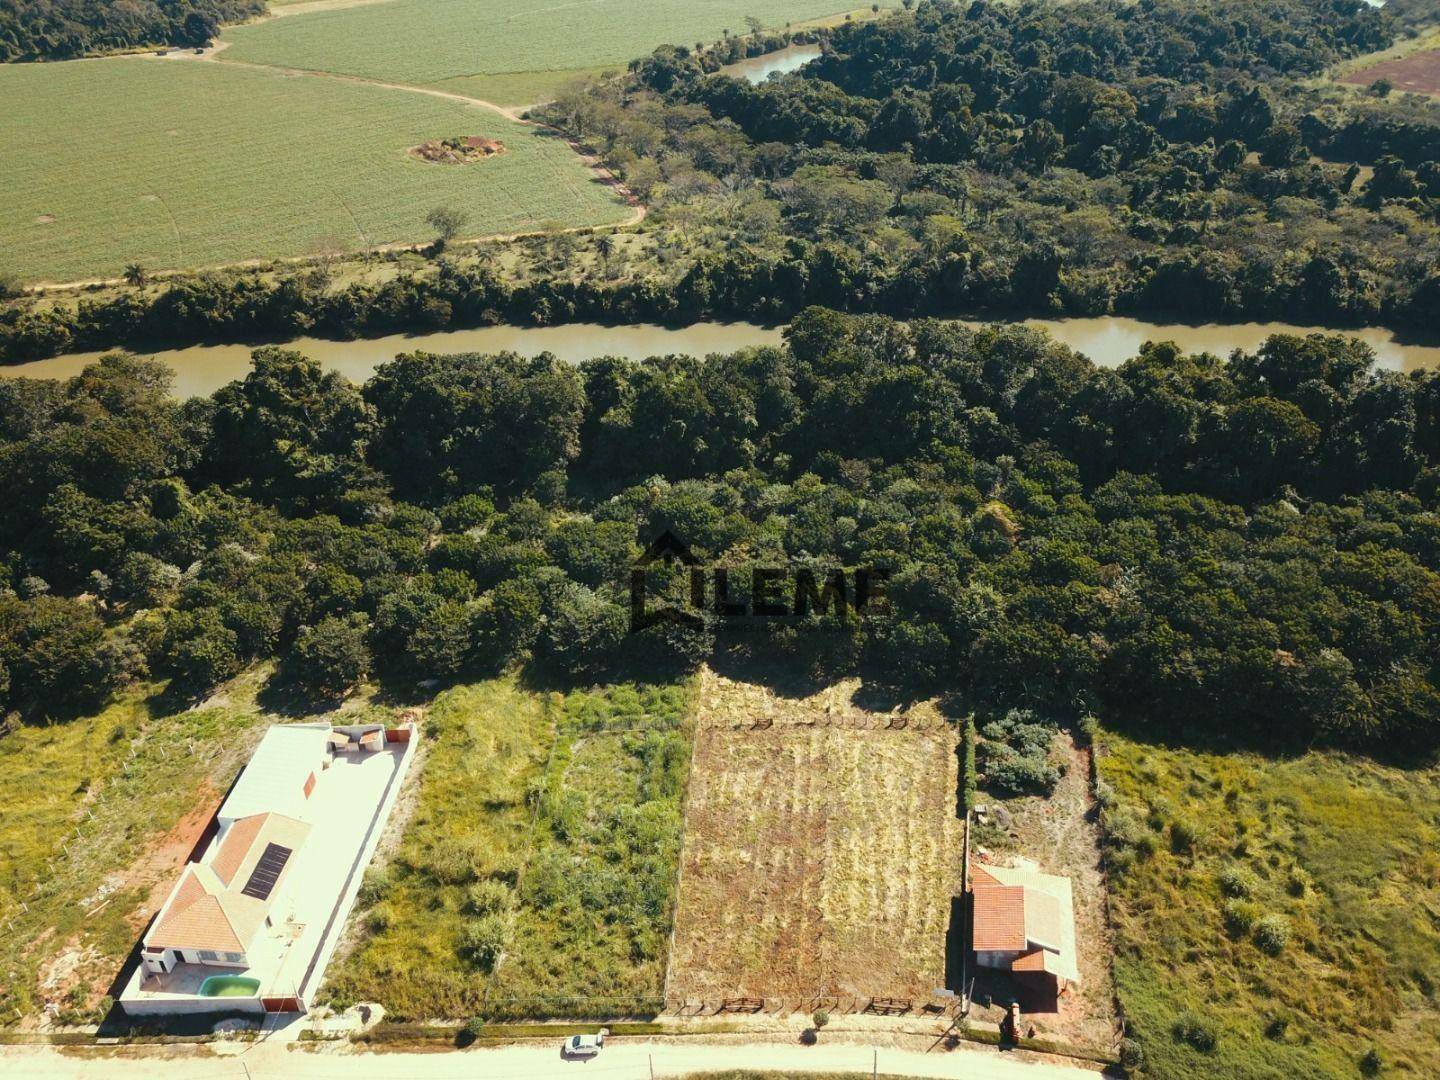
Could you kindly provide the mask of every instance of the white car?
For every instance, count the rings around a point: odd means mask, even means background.
[[[574,1035],[565,1040],[562,1044],[562,1053],[568,1057],[592,1057],[598,1054],[604,1044],[607,1030],[602,1028],[597,1035]]]

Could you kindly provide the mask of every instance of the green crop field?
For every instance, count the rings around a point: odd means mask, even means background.
[[[280,18],[227,30],[225,58],[291,68],[340,72],[381,80],[434,85],[458,79],[455,90],[507,104],[522,104],[542,99],[572,74],[608,65],[620,66],[664,43],[687,44],[717,40],[726,31],[746,33],[745,17],[754,16],[771,28],[830,15],[853,6],[842,0],[591,0],[585,3],[557,5],[549,0],[393,0],[383,3],[336,8]]]
[[[0,101],[24,105],[0,110],[0,245],[6,270],[26,280],[57,281],[118,274],[131,261],[153,270],[307,254],[323,243],[351,250],[428,238],[424,215],[438,204],[458,207],[469,215],[462,234],[470,236],[623,221],[629,213],[561,141],[478,106],[428,95],[332,79],[296,76],[218,63],[133,57],[49,64],[0,65]],[[456,166],[426,164],[407,155],[407,148],[431,139],[470,134],[499,138],[507,152],[480,162]]]

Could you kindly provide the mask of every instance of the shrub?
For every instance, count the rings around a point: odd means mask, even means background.
[[[476,853],[469,845],[458,839],[442,838],[426,855],[424,867],[439,884],[465,884],[476,880],[478,876],[476,865]]]
[[[472,1039],[477,1039],[484,1033],[485,1025],[483,1018],[475,1016],[466,1020],[463,1026],[464,1033]]]
[[[366,872],[360,888],[357,893],[357,898],[362,908],[373,906],[384,898],[390,887],[391,882],[388,870],[372,867]]]
[[[1230,866],[1225,868],[1220,877],[1220,887],[1223,894],[1229,897],[1247,899],[1253,897],[1259,885],[1258,880],[1253,872],[1242,866]]]
[[[1145,1057],[1142,1044],[1136,1039],[1127,1037],[1121,1041],[1119,1049],[1120,1064],[1126,1071],[1134,1071],[1143,1068]]]
[[[1170,823],[1171,850],[1177,854],[1187,854],[1192,852],[1200,836],[1200,831],[1197,825],[1187,819],[1177,818]]]
[[[828,1025],[830,1018],[828,1012],[824,1010],[817,1010],[812,1017],[812,1023],[817,1030],[822,1029]]]
[[[464,956],[486,973],[492,972],[504,951],[508,934],[507,922],[503,916],[492,913],[481,918],[469,926],[465,933],[462,948]]]
[[[1278,955],[1288,943],[1291,933],[1290,922],[1286,916],[1279,914],[1272,914],[1262,917],[1254,926],[1254,939],[1257,946],[1270,955]]]
[[[1361,1073],[1367,1077],[1379,1075],[1384,1065],[1377,1047],[1371,1046],[1360,1059],[1359,1066]]]
[[[512,890],[504,883],[492,878],[487,878],[472,885],[467,892],[466,910],[473,915],[480,916],[508,912],[513,901]]]
[[[1240,936],[1250,932],[1262,914],[1259,906],[1252,902],[1236,898],[1226,902],[1223,909],[1223,919],[1226,929],[1234,936]]]
[[[1214,1053],[1218,1039],[1216,1029],[1213,1023],[1207,1019],[1187,1010],[1177,1017],[1172,1028],[1172,1033],[1175,1039],[1204,1054]]]
[[[1049,794],[1060,780],[1060,771],[1046,761],[1044,757],[1023,755],[1002,744],[987,744],[985,770],[986,783],[999,793],[1008,795]]]
[[[1286,879],[1286,890],[1289,895],[1299,898],[1303,898],[1309,890],[1310,882],[1308,874],[1302,869],[1294,866],[1288,873]]]
[[[371,659],[367,644],[368,620],[364,614],[356,613],[346,616],[332,616],[322,619],[315,627],[302,629],[296,641],[293,665],[296,681],[310,692],[330,697],[342,697],[358,684],[370,671]]]
[[[963,807],[969,812],[976,804],[976,735],[973,717],[967,717],[963,723],[962,762]]]

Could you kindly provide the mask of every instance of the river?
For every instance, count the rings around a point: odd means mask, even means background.
[[[637,359],[669,353],[707,354],[781,342],[783,328],[743,323],[701,322],[677,329],[645,324],[618,326],[573,324],[545,327],[502,326],[348,341],[302,338],[286,343],[357,382],[367,379],[378,366],[401,352],[419,350],[442,353],[513,351],[530,356],[549,350],[565,362],[578,363],[593,356],[614,355]],[[1314,333],[1320,329],[1276,323],[1193,326],[1149,323],[1126,318],[1104,317],[1029,321],[1102,366],[1115,366],[1135,355],[1146,340],[1174,340],[1187,351],[1209,351],[1225,357],[1235,348],[1252,350],[1273,333]],[[248,373],[251,344],[225,344],[156,351],[152,355],[169,365],[176,374],[175,391],[181,397],[205,395]],[[1440,346],[1400,344],[1389,330],[1371,329],[1344,332],[1362,338],[1376,350],[1379,367],[1406,371],[1440,367]],[[70,378],[101,354],[79,353],[0,368],[0,375],[52,378]]]
[[[762,82],[772,74],[787,73],[798,69],[822,54],[819,45],[792,45],[786,48],[746,59],[721,67],[719,73],[746,80],[753,84]]]

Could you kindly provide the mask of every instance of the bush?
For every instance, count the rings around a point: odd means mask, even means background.
[[[369,624],[365,614],[356,613],[346,616],[332,616],[322,619],[315,627],[302,629],[296,641],[292,665],[296,681],[308,691],[329,697],[339,697],[349,692],[369,673],[372,659],[366,641]]]
[[[468,1018],[463,1026],[463,1032],[473,1040],[478,1038],[484,1033],[485,1025],[483,1018],[476,1016]]]
[[[513,902],[513,893],[505,883],[492,878],[487,878],[476,883],[470,887],[467,894],[466,909],[469,913],[478,916],[508,912]]]
[[[967,717],[963,722],[962,762],[962,791],[963,805],[966,811],[972,810],[976,804],[976,736],[973,717]]]
[[[1220,887],[1223,894],[1229,897],[1245,899],[1252,898],[1259,886],[1258,880],[1253,872],[1243,866],[1228,866],[1220,875]]]
[[[508,935],[507,920],[501,915],[492,913],[481,918],[466,928],[461,952],[485,973],[492,972],[504,951]]]
[[[1223,909],[1223,919],[1226,929],[1234,936],[1240,936],[1250,932],[1262,914],[1259,906],[1252,902],[1236,898],[1226,902]]]
[[[1171,850],[1177,854],[1187,854],[1192,852],[1200,837],[1200,830],[1195,824],[1186,819],[1178,818],[1170,823]]]
[[[817,1010],[812,1017],[813,1026],[818,1030],[823,1028],[828,1025],[830,1018],[828,1012],[824,1010]]]
[[[1271,955],[1277,955],[1284,950],[1291,936],[1291,926],[1287,917],[1280,914],[1273,914],[1262,917],[1254,926],[1254,943],[1263,951]]]
[[[1001,794],[1014,795],[1034,794],[1045,795],[1053,791],[1060,778],[1060,771],[1048,763],[1043,756],[1025,756],[1002,744],[987,744],[985,771],[987,785]]]
[[[1214,1053],[1218,1040],[1216,1029],[1213,1023],[1207,1019],[1187,1010],[1177,1017],[1172,1028],[1172,1033],[1175,1039],[1204,1054]]]
[[[1120,1064],[1127,1071],[1135,1071],[1144,1067],[1145,1056],[1142,1044],[1136,1039],[1127,1037],[1121,1041],[1119,1049]]]
[[[1377,1047],[1370,1047],[1360,1059],[1359,1066],[1361,1073],[1368,1077],[1376,1076],[1382,1071],[1383,1062]]]

